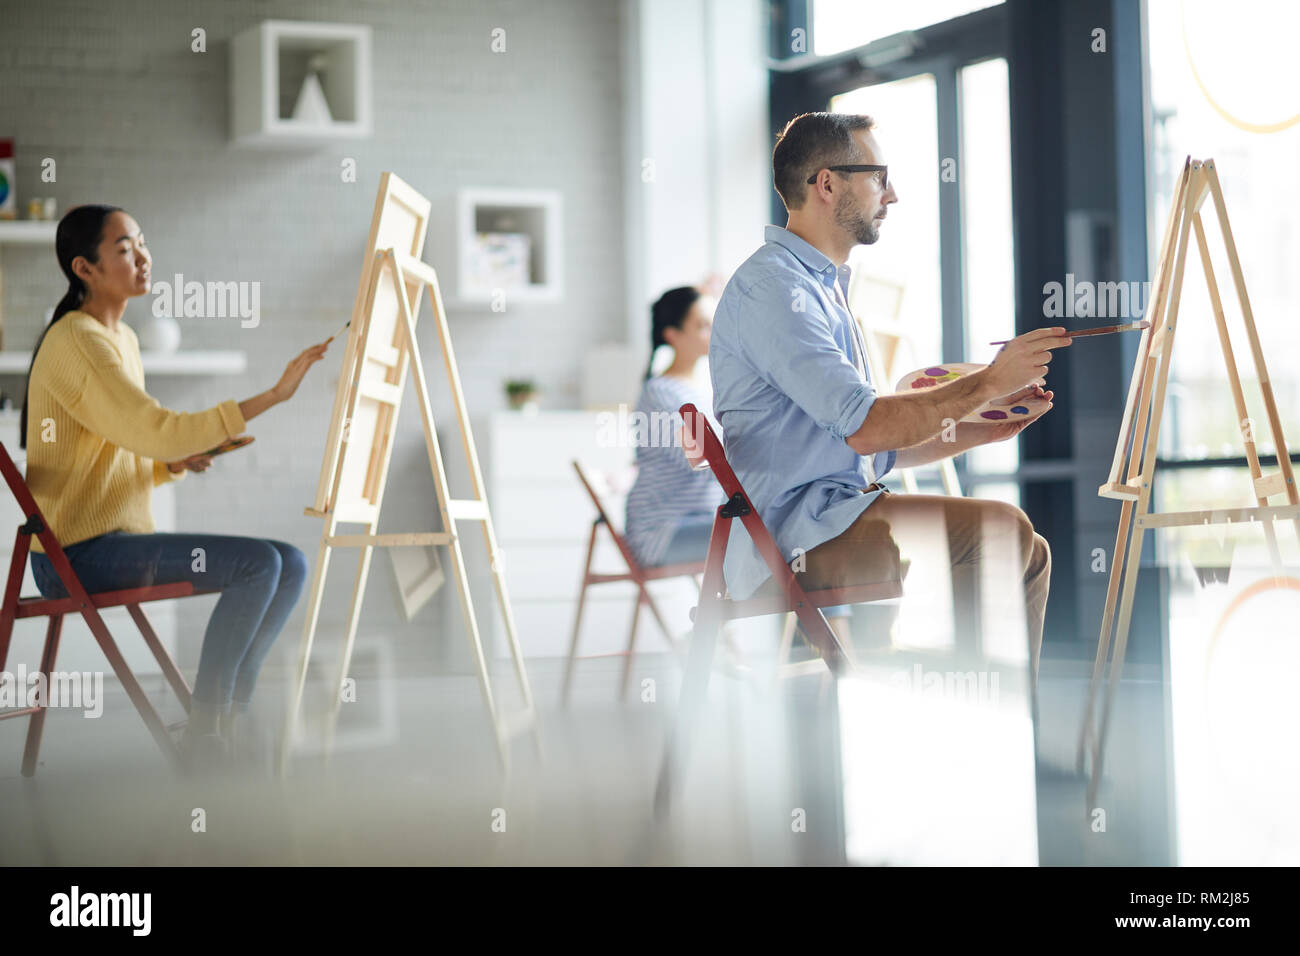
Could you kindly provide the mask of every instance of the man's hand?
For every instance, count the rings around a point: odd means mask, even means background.
[[[175,475],[186,470],[194,472],[204,472],[211,464],[213,456],[197,455],[180,461],[167,463],[168,470]]]
[[[1042,380],[1047,373],[1047,365],[1052,359],[1052,349],[1071,346],[1073,339],[1065,336],[1063,326],[1030,331],[1009,341],[998,353],[988,368],[979,373],[996,389],[995,393],[1006,394],[1016,392]]]
[[[1015,404],[1028,399],[1038,399],[1045,400],[1049,403],[1036,414],[1025,418],[1003,421],[993,424],[962,423],[959,428],[968,430],[971,441],[969,447],[999,442],[1012,438],[1034,421],[1051,409],[1054,393],[1043,388],[1036,383],[994,402],[994,406]]]

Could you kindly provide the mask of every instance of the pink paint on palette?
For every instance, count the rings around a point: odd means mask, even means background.
[[[922,390],[940,387],[988,366],[972,363],[949,363],[924,368],[909,373],[900,380],[896,390],[900,392],[907,390]],[[1030,398],[1014,403],[990,402],[963,418],[963,422],[987,424],[1033,418],[1045,411],[1049,403],[1043,399]]]

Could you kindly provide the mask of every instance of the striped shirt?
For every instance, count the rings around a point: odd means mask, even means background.
[[[675,377],[659,375],[648,379],[644,384],[633,419],[635,430],[637,477],[626,501],[625,535],[634,554],[643,565],[652,566],[660,562],[678,525],[685,519],[709,518],[726,497],[710,470],[693,471],[685,458],[678,432],[683,422],[678,410],[683,403],[692,402],[704,412],[715,429],[720,429],[696,390],[687,382]]]

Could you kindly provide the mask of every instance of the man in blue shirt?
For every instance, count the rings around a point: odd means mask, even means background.
[[[1064,327],[1035,330],[1010,341],[987,368],[937,388],[911,394],[879,396],[868,377],[860,331],[846,304],[851,248],[877,241],[889,207],[897,201],[870,116],[809,112],[789,122],[773,152],[774,182],[789,214],[786,228],[768,226],[765,244],[740,266],[725,288],[714,317],[710,352],[715,414],[723,430],[728,459],[778,545],[807,590],[897,579],[900,560],[948,562],[952,569],[953,607],[959,630],[976,633],[982,564],[995,562],[1004,579],[1022,582],[1032,670],[1036,678],[1050,568],[1050,549],[1021,510],[1001,502],[942,496],[890,494],[876,483],[888,470],[925,464],[1016,435],[1028,422],[956,424],[993,398],[1053,397],[1040,387],[1054,348],[1069,346]],[[733,523],[724,569],[730,596],[742,600],[775,583],[740,522]],[[947,553],[935,545],[937,535],[946,535]]]

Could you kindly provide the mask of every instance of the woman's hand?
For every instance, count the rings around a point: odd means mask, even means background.
[[[271,390],[276,402],[283,402],[292,397],[305,375],[310,366],[322,358],[329,344],[329,339],[305,350],[290,362],[278,383]]]
[[[239,403],[240,412],[246,422],[268,410],[275,405],[285,401],[293,395],[305,375],[308,368],[323,356],[331,340],[326,341],[305,350],[290,362],[278,383],[271,388]]]
[[[212,464],[212,456],[204,455],[197,455],[180,461],[167,463],[166,467],[171,473],[176,474],[186,470],[197,472],[204,472]]]

